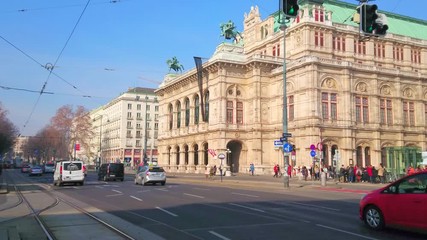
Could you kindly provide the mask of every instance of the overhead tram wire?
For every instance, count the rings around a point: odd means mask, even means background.
[[[31,111],[29,116],[25,122],[23,127],[25,129],[35,110],[46,87],[51,75],[52,75],[52,72],[63,53],[68,44],[78,25],[90,2],[92,0],[88,0],[82,12],[79,17],[70,34],[67,40],[54,63],[50,68],[49,66],[49,73],[46,80],[43,85],[39,95]]]

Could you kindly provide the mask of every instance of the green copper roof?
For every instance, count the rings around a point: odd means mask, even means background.
[[[381,5],[378,5],[379,12],[383,13],[387,16],[389,29],[388,32],[400,35],[407,36],[415,38],[427,40],[427,21],[422,20],[400,15],[393,13],[389,12],[381,11]],[[357,26],[359,25],[351,21],[351,19],[356,10],[357,5],[343,2],[335,0],[324,0],[323,6],[328,10],[332,11],[332,21],[338,23],[344,23],[350,25]]]
[[[389,28],[387,32],[400,35],[407,36],[419,39],[427,40],[427,21],[418,19],[389,12],[381,11],[381,6],[378,4],[379,12],[384,13],[387,17]],[[336,0],[323,0],[323,5],[327,10],[332,11],[332,22],[350,25],[357,27],[359,24],[353,22],[352,19],[358,5],[344,2]],[[273,15],[275,19],[274,24],[274,32],[279,31],[280,23],[278,22],[279,18],[279,12],[275,12]],[[300,0],[299,5],[311,4],[321,4],[322,0]]]

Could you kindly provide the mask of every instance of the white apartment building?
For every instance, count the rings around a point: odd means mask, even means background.
[[[137,165],[143,161],[146,155],[146,161],[157,162],[158,156],[157,145],[159,109],[157,97],[153,91],[156,89],[136,87],[129,90],[105,105],[90,112],[90,115],[93,122],[93,127],[94,137],[91,141],[91,151],[94,160],[101,158],[99,163],[118,162],[127,163],[131,166]],[[83,151],[82,154],[89,155]]]

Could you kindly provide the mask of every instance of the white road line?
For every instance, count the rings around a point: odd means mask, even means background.
[[[241,205],[232,203],[228,203],[231,205],[240,207],[252,210],[254,211],[263,212],[265,213],[266,212],[260,209],[253,208]]]
[[[367,239],[374,240],[378,240],[378,239],[362,235],[347,231],[331,227],[319,224],[316,224],[317,226],[333,230],[340,232],[345,233],[356,236]]]
[[[161,191],[166,191],[164,192],[170,191],[168,189],[160,188],[156,188],[156,190]]]
[[[139,201],[143,201],[143,200],[137,197],[131,195],[130,197]]]
[[[191,194],[186,193],[182,193],[185,195],[199,198],[205,198],[205,197]]]
[[[216,236],[221,239],[226,240],[232,240],[224,236],[213,231],[210,231],[208,232]]]
[[[112,191],[122,194],[122,192],[121,191],[115,190],[113,189]]]
[[[317,205],[307,204],[296,202],[290,202],[291,204],[295,204],[303,206],[313,207],[316,208],[320,208],[328,210],[337,211],[342,211],[339,209],[326,207]]]
[[[258,198],[259,196],[247,194],[233,192],[231,194],[244,196]]]
[[[176,217],[179,216],[175,214],[162,208],[158,207],[155,208],[158,209],[172,216]]]
[[[116,196],[120,196],[124,195],[121,193],[119,194],[106,195],[106,197],[112,197]]]

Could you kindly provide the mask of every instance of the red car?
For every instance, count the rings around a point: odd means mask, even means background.
[[[421,230],[421,232],[427,232],[427,171],[419,172],[402,178],[392,183],[387,186],[374,191],[364,196],[361,200],[359,206],[359,215],[361,220],[365,222],[368,227],[375,230],[379,230],[387,226],[402,228],[410,230]]]
[[[23,164],[21,170],[22,173],[29,173],[31,169],[31,165],[27,164]]]

